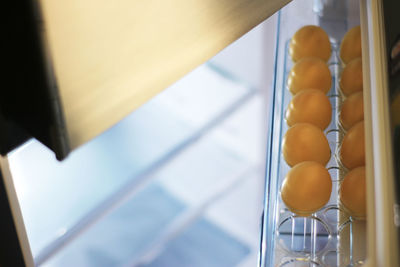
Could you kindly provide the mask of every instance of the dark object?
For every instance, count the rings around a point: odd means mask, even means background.
[[[5,44],[4,55],[6,70],[5,78],[7,86],[0,91],[0,127],[1,131],[0,142],[0,153],[4,155],[30,137],[36,138],[55,152],[58,159],[66,157],[70,150],[65,133],[66,129],[55,81],[42,39],[41,32],[42,24],[40,20],[40,13],[33,1],[24,0],[9,2],[9,8],[5,14]]]
[[[1,239],[0,246],[0,266],[5,267],[11,266],[14,267],[25,266],[25,264],[22,252],[16,230],[13,218],[11,211],[10,204],[8,199],[3,177],[0,171],[0,212],[1,216],[0,223],[0,235]]]
[[[390,115],[392,122],[391,136],[393,145],[394,156],[394,167],[395,181],[396,189],[395,187],[397,208],[395,206],[394,210],[398,212],[400,203],[400,129],[400,125],[395,123],[395,117],[399,115],[394,113],[398,111],[398,108],[393,108],[396,100],[400,95],[400,20],[399,12],[400,10],[400,1],[383,1],[386,44],[386,54],[388,65],[389,104],[392,108],[388,107],[391,114]],[[398,217],[395,220],[400,231],[400,221]],[[395,216],[399,216],[399,214],[395,214]],[[399,237],[399,243],[400,241],[400,235]]]

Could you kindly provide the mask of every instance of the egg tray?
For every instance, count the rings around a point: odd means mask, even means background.
[[[274,240],[274,259],[275,266],[356,266],[363,263],[365,258],[365,221],[356,220],[347,214],[340,204],[339,197],[340,183],[347,171],[345,167],[341,164],[338,155],[341,142],[345,133],[339,122],[340,107],[345,97],[340,92],[338,81],[343,67],[339,57],[339,45],[331,42],[332,50],[332,55],[328,63],[332,76],[332,87],[327,94],[332,104],[332,121],[324,132],[328,140],[331,151],[331,158],[326,166],[332,178],[332,192],[330,200],[325,207],[308,217],[302,217],[298,216],[287,209],[281,198],[280,193],[276,194],[275,206],[275,227],[271,227],[275,233]],[[279,150],[273,153],[279,153],[277,160],[277,169],[276,173],[278,181],[277,185],[279,191],[286,174],[290,169],[283,157],[281,149],[282,139],[288,128],[284,115],[292,96],[287,87],[287,79],[289,72],[293,65],[288,50],[290,40],[286,40],[285,44],[284,69],[283,85],[276,85],[276,90],[282,89],[280,103],[274,107],[282,109],[275,113],[280,115],[275,126],[279,128]]]

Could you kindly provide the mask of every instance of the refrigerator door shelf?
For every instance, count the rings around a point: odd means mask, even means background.
[[[364,264],[366,257],[366,221],[353,218],[345,212],[339,201],[339,192],[341,181],[347,172],[341,163],[338,155],[344,131],[339,122],[339,111],[345,96],[339,90],[339,80],[343,65],[339,57],[340,42],[347,30],[359,24],[358,8],[358,2],[352,1],[314,1],[314,5],[311,1],[295,0],[280,11],[278,26],[274,96],[273,113],[270,137],[267,150],[266,194],[260,262],[260,266],[352,266]],[[332,178],[332,192],[329,202],[320,210],[307,217],[301,217],[293,213],[285,206],[280,195],[281,184],[290,168],[286,163],[283,157],[281,148],[283,136],[289,128],[284,118],[286,109],[292,97],[287,87],[288,74],[293,65],[289,52],[289,45],[290,39],[299,28],[310,24],[321,26],[330,36],[332,55],[328,63],[332,76],[332,87],[327,95],[330,100],[333,110],[331,123],[324,131],[329,143],[331,151],[331,158],[326,166]]]

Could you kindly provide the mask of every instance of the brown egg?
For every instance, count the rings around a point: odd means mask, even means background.
[[[325,62],[317,58],[304,58],[299,61],[294,65],[289,74],[287,83],[288,87],[292,94],[296,94],[302,90],[309,89],[316,89],[320,90],[326,94],[330,90],[332,81],[330,70]]]
[[[341,75],[339,85],[340,83],[340,89],[345,96],[348,96],[356,92],[362,91],[363,89],[363,81],[362,64],[362,60],[361,58],[357,58],[352,60],[345,66]]]
[[[362,121],[357,123],[352,127],[349,130],[344,136],[340,151],[340,158],[343,165],[350,170],[357,167],[365,165],[365,148],[364,125],[364,121]]]
[[[331,55],[331,47],[329,37],[325,31],[321,27],[313,25],[308,25],[301,28],[295,33],[290,42],[289,53],[293,61],[296,62],[302,58],[311,57],[316,57],[321,59],[326,62],[328,61]]]
[[[349,96],[343,103],[341,109],[340,116],[340,120],[341,124],[345,130],[347,130],[351,128],[356,123],[364,120],[363,92],[358,92]]]
[[[366,217],[366,185],[365,168],[364,166],[358,167],[350,171],[345,177],[341,185],[340,190],[340,201],[344,207],[347,212],[355,218],[362,219]]]
[[[332,187],[332,183],[330,175],[326,168],[319,163],[311,161],[305,161],[294,166],[287,174],[281,188],[281,196],[283,201],[289,210],[301,216],[307,216],[317,211],[326,205],[330,198]]]
[[[319,90],[311,89],[307,89],[309,90],[304,90],[298,93],[294,96],[289,104],[288,108],[286,112],[286,118],[288,126],[292,126],[297,123],[310,123],[318,127],[323,130],[330,124],[332,116],[332,107],[328,97],[324,93]]]
[[[282,146],[282,150],[285,160],[289,166],[293,166],[301,162],[306,161],[315,161],[320,163],[325,166],[328,162],[330,158],[330,148],[327,139],[321,129],[309,123],[297,123],[288,129],[283,139]]]
[[[360,26],[357,26],[352,28],[345,34],[340,47],[340,57],[345,64],[349,63],[351,60],[362,56],[361,39],[361,31]]]

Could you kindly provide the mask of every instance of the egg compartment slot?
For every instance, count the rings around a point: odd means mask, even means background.
[[[282,260],[281,264],[277,265],[280,267],[305,267],[303,266],[312,267],[316,267],[323,266],[317,262],[310,260],[306,258],[286,258]]]
[[[360,241],[365,243],[365,222],[355,220],[348,215],[341,206],[339,199],[340,184],[348,170],[341,164],[339,156],[340,145],[344,136],[345,132],[339,121],[340,108],[345,97],[339,90],[339,79],[342,68],[342,64],[339,58],[339,43],[331,43],[332,55],[328,63],[332,78],[332,86],[328,94],[332,107],[332,121],[324,131],[329,143],[331,151],[331,157],[326,167],[331,175],[332,183],[332,191],[329,202],[321,209],[307,217],[301,217],[289,211],[282,200],[280,193],[283,180],[290,169],[283,157],[281,148],[283,137],[289,128],[285,119],[286,110],[292,97],[287,85],[288,75],[294,64],[289,55],[290,39],[285,41],[285,51],[283,69],[284,74],[281,85],[276,85],[277,89],[281,88],[280,110],[275,113],[282,115],[276,121],[280,130],[279,139],[278,159],[277,174],[279,194],[277,194],[275,223],[275,263],[281,263],[277,266],[355,266],[362,263],[365,256],[365,248],[355,250],[355,245],[359,246]],[[359,240],[356,245],[355,239]]]
[[[291,215],[283,220],[278,227],[278,233],[277,233],[280,246],[290,254],[300,256],[309,256],[312,258],[325,249],[331,237],[329,226],[319,218],[314,216],[302,217],[295,215]]]

